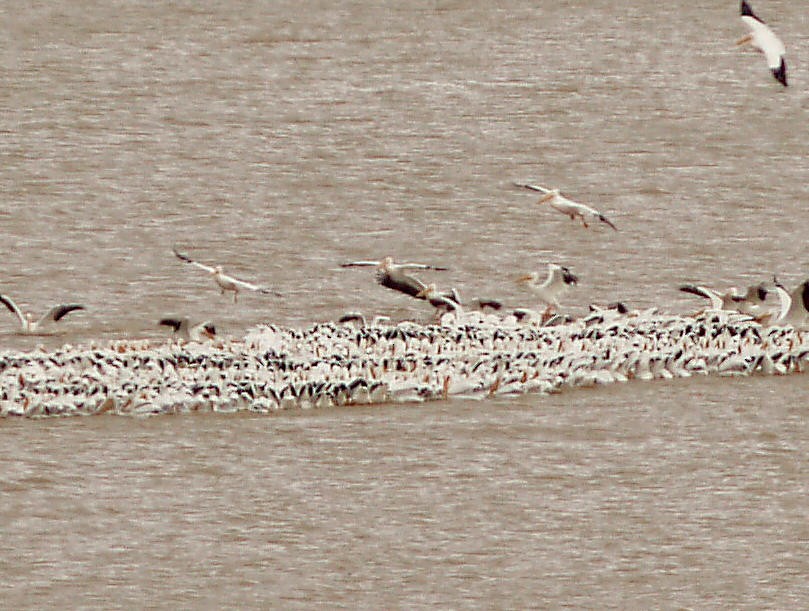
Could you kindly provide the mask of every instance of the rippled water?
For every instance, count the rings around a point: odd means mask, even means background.
[[[260,321],[295,324],[334,319],[347,310],[427,318],[424,308],[373,284],[372,272],[336,270],[347,259],[393,256],[448,264],[453,270],[432,280],[457,286],[464,297],[498,296],[515,305],[533,305],[512,279],[551,260],[571,265],[582,281],[567,301],[575,313],[591,302],[616,299],[681,312],[698,306],[675,287],[685,281],[742,286],[778,273],[789,285],[805,278],[806,208],[809,19],[801,3],[759,1],[754,6],[785,40],[791,87],[783,89],[770,77],[763,59],[732,44],[744,31],[736,5],[587,2],[486,3],[478,2],[202,2],[61,2],[0,5],[4,27],[0,125],[0,223],[5,239],[2,291],[37,311],[59,301],[82,301],[89,309],[64,320],[64,335],[52,338],[17,337],[10,315],[0,317],[1,346],[20,350],[123,336],[161,337],[154,321],[168,313],[214,319],[221,332],[237,335]],[[804,378],[646,383],[514,400],[320,412],[267,418],[198,416],[141,420],[106,418],[0,423],[4,538],[2,596],[11,606],[262,605],[427,606],[801,607],[806,605]],[[621,230],[588,230],[534,204],[535,196],[510,186],[515,179],[549,184],[602,209]],[[285,297],[245,296],[235,305],[171,255],[172,244],[246,278],[275,286]]]

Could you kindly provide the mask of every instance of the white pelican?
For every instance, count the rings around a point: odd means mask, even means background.
[[[72,311],[85,309],[83,305],[77,304],[60,304],[55,306],[50,309],[42,316],[38,320],[34,321],[31,313],[27,312],[24,314],[13,300],[7,296],[0,294],[0,301],[19,319],[21,333],[26,334],[35,334],[41,331],[42,327],[57,322],[66,315]]]
[[[745,294],[741,296],[734,287],[724,294],[707,287],[688,284],[680,286],[678,290],[709,299],[711,303],[710,310],[736,311],[750,315],[760,314],[769,291],[763,284],[749,286]]]
[[[417,263],[406,263],[396,264],[392,257],[386,257],[381,261],[357,261],[340,264],[341,267],[376,267],[376,277],[378,284],[416,298],[428,286],[413,276],[406,275],[405,270],[414,269],[445,271],[449,268]]]
[[[179,252],[174,246],[173,251],[176,257],[182,261],[197,267],[209,273],[220,288],[223,295],[228,291],[232,291],[234,303],[237,303],[237,296],[240,290],[247,290],[280,297],[281,294],[273,290],[237,279],[224,273],[222,266],[209,266],[196,261],[192,259],[188,256]]]
[[[187,317],[182,318],[164,318],[159,321],[159,325],[171,327],[175,335],[187,341],[201,341],[205,338],[210,339],[215,339],[216,331],[214,324],[209,321],[204,321],[195,325],[191,325]]]
[[[548,305],[546,312],[553,308],[559,308],[559,299],[564,292],[572,285],[577,284],[578,278],[566,267],[549,262],[547,275],[544,281],[540,283],[540,274],[535,272],[522,276],[516,280],[519,283],[529,286],[542,302]]]
[[[573,220],[579,218],[585,228],[589,227],[588,221],[593,222],[598,221],[604,223],[613,229],[617,231],[617,227],[601,213],[593,208],[588,206],[571,200],[561,195],[559,189],[548,189],[539,185],[514,183],[516,186],[538,192],[544,195],[537,201],[538,204],[547,203],[556,210],[568,216]]]
[[[775,79],[779,81],[783,86],[787,86],[786,64],[784,59],[785,49],[783,42],[776,35],[754,12],[746,0],[741,0],[741,19],[751,31],[736,42],[737,46],[750,43],[755,49],[764,54],[768,65]]]

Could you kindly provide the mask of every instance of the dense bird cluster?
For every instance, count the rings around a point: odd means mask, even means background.
[[[258,412],[441,399],[455,396],[477,398],[524,393],[552,393],[573,387],[708,374],[728,375],[785,374],[803,370],[809,359],[809,347],[801,332],[790,326],[764,327],[745,315],[714,310],[692,317],[626,312],[615,309],[597,311],[576,321],[549,326],[490,315],[456,317],[441,325],[427,326],[412,324],[355,327],[352,323],[324,323],[303,330],[270,326],[255,327],[242,340],[214,343],[182,342],[153,345],[146,341],[112,342],[102,347],[75,348],[67,346],[53,353],[0,353],[0,415],[37,417],[60,415],[124,414],[139,415],[201,411],[251,411]]]

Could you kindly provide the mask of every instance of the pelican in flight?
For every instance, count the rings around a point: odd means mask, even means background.
[[[764,54],[768,65],[775,79],[783,85],[787,86],[786,64],[784,59],[785,51],[784,44],[772,30],[760,18],[756,16],[747,0],[741,0],[741,19],[749,29],[749,33],[736,42],[737,46],[749,44],[758,51]]]
[[[171,327],[175,336],[188,341],[201,341],[206,338],[209,339],[215,339],[216,331],[214,324],[209,321],[204,321],[195,325],[191,325],[187,317],[182,318],[164,318],[159,321],[159,325]]]
[[[571,200],[561,195],[559,189],[550,189],[537,185],[530,184],[514,183],[516,186],[538,192],[544,195],[536,202],[540,204],[547,203],[556,210],[570,217],[571,220],[580,219],[585,228],[589,227],[588,222],[602,222],[617,231],[617,227],[603,214],[591,207]]]
[[[546,313],[552,309],[559,307],[559,299],[563,293],[567,291],[570,286],[578,283],[578,277],[571,272],[569,268],[553,263],[549,263],[547,275],[544,281],[540,282],[540,274],[535,272],[522,276],[516,280],[519,283],[529,286],[542,302],[548,306]]]
[[[445,271],[449,268],[417,263],[406,263],[396,264],[392,257],[386,257],[381,261],[356,261],[339,264],[342,268],[357,267],[376,267],[376,279],[379,284],[387,288],[398,291],[412,297],[421,298],[417,295],[428,287],[416,278],[407,274],[405,270],[417,269],[428,270]]]
[[[754,315],[760,314],[769,293],[768,289],[762,284],[749,286],[743,296],[734,288],[723,294],[707,287],[688,284],[679,287],[680,291],[699,296],[710,300],[710,310],[738,311],[743,314]]]
[[[237,302],[237,296],[240,290],[247,290],[264,294],[271,294],[280,298],[281,294],[273,290],[237,279],[224,273],[222,266],[209,266],[196,261],[192,259],[187,255],[178,251],[174,246],[173,252],[177,258],[184,262],[197,267],[205,271],[212,276],[214,280],[221,290],[221,294],[224,295],[226,291],[232,291],[234,304]]]
[[[48,310],[45,314],[35,321],[31,313],[27,312],[23,313],[17,305],[12,299],[5,295],[0,294],[0,300],[17,318],[20,324],[21,333],[26,334],[35,334],[41,332],[42,328],[59,321],[70,312],[85,309],[83,305],[77,304],[60,304],[55,306]]]

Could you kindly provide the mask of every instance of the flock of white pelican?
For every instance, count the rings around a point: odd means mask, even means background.
[[[0,416],[30,416],[114,414],[158,414],[205,410],[273,412],[278,410],[464,397],[478,398],[529,392],[558,392],[566,388],[697,375],[782,375],[809,367],[809,279],[790,291],[776,280],[724,292],[688,283],[679,290],[706,300],[708,307],[692,315],[665,314],[656,308],[635,312],[622,303],[590,307],[589,314],[577,318],[561,312],[561,300],[580,280],[567,266],[549,262],[546,270],[526,274],[514,280],[531,291],[540,308],[507,308],[497,299],[478,299],[464,304],[456,288],[441,290],[415,276],[417,272],[448,271],[446,267],[422,263],[396,263],[391,256],[379,260],[360,260],[340,264],[344,268],[373,268],[380,286],[432,305],[436,315],[432,325],[377,316],[369,324],[363,313],[349,312],[334,323],[320,323],[303,330],[260,325],[240,339],[218,337],[213,321],[192,322],[185,317],[159,319],[158,324],[171,329],[176,341],[121,340],[81,347],[65,346],[54,352],[0,352]],[[736,44],[749,44],[763,54],[776,80],[787,87],[784,45],[745,0],[741,1],[741,17],[750,32]],[[559,190],[525,182],[514,185],[541,194],[538,202],[588,227],[599,224],[618,232],[616,225],[601,211],[563,196]],[[282,297],[276,290],[228,275],[221,266],[202,263],[173,247],[175,258],[209,275],[222,294],[232,293],[234,304],[242,291]],[[21,334],[48,334],[67,314],[86,309],[79,303],[58,304],[36,319],[3,294],[0,301],[16,317]]]
[[[683,285],[680,290],[707,300],[708,307],[692,315],[665,314],[654,308],[635,312],[622,303],[591,307],[588,315],[576,317],[559,313],[561,297],[580,279],[567,268],[551,262],[544,280],[535,273],[516,280],[529,284],[546,310],[508,309],[495,300],[477,300],[464,309],[457,291],[439,292],[405,270],[446,271],[444,267],[418,263],[397,264],[389,256],[379,261],[352,261],[343,267],[375,267],[379,284],[386,288],[433,305],[437,321],[430,325],[378,316],[369,324],[361,313],[352,312],[333,322],[316,324],[303,330],[261,324],[239,339],[218,337],[212,321],[193,324],[186,318],[163,318],[158,323],[174,330],[176,341],[121,340],[81,347],[64,346],[55,352],[0,352],[0,416],[51,416],[107,414],[147,415],[197,411],[273,411],[334,406],[443,399],[454,396],[480,398],[531,392],[560,392],[566,388],[698,375],[780,375],[801,371],[809,365],[809,279],[790,292],[777,279],[724,293],[705,286]],[[84,306],[73,304],[55,306],[35,324],[4,294],[0,299],[30,333],[33,325],[53,323]]]
[[[271,412],[283,410],[447,399],[451,397],[484,398],[525,393],[555,393],[571,388],[709,374],[722,376],[779,375],[803,371],[809,364],[809,346],[803,333],[792,326],[764,326],[749,316],[725,310],[708,310],[694,317],[631,311],[619,307],[595,310],[590,316],[550,326],[477,311],[444,318],[441,325],[384,322],[356,327],[352,318],[342,323],[320,323],[301,330],[261,324],[238,340],[172,342],[118,341],[81,348],[66,345],[54,352],[9,352],[0,354],[0,415],[34,417],[102,414],[145,415],[205,411],[232,412],[236,411]]]

